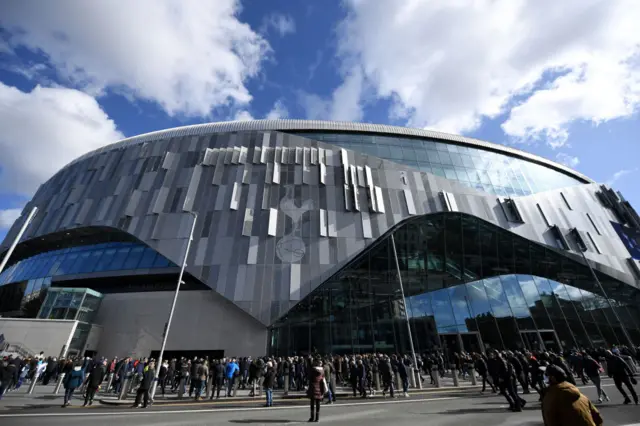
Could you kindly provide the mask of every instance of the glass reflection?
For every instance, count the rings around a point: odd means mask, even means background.
[[[366,134],[342,133],[306,133],[298,133],[301,136],[333,144],[365,153],[372,153],[379,157],[418,168],[423,171],[430,169],[432,173],[477,189],[502,196],[520,196],[580,184],[579,180],[544,166],[524,160],[472,147],[459,146],[451,143],[435,142],[420,138],[412,138],[377,136]]]
[[[607,277],[601,279],[609,295],[618,295],[621,287],[625,289],[624,298],[607,300],[599,293],[588,268],[557,253],[471,216],[448,213],[418,218],[404,225],[394,233],[406,300],[401,300],[394,257],[389,238],[384,240],[309,295],[274,325],[272,352],[276,354],[304,353],[322,347],[324,352],[338,353],[375,351],[388,352],[407,352],[409,347],[406,320],[408,316],[415,348],[419,351],[442,349],[446,352],[484,348],[567,350],[603,346],[640,344],[640,312],[633,303],[640,295],[638,290]],[[617,312],[622,322],[614,321]]]

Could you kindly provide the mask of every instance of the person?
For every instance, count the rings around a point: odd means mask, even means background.
[[[326,392],[326,382],[324,379],[322,363],[319,359],[314,362],[314,367],[309,372],[309,385],[307,395],[310,401],[310,417],[308,422],[318,422],[319,420],[320,404]]]
[[[542,403],[542,413],[545,426],[599,426],[603,424],[603,420],[598,411],[586,396],[582,394],[576,386],[568,382],[566,372],[560,367],[555,365],[551,365],[546,369],[545,374],[549,379],[549,386],[546,390]]]
[[[140,379],[140,385],[137,391],[135,401],[132,408],[147,408],[149,401],[149,391],[154,381],[155,377],[155,361],[150,361],[147,367],[143,369],[142,375]],[[141,400],[144,396],[144,403],[141,407]]]
[[[197,370],[196,375],[198,380],[198,384],[195,390],[195,399],[196,401],[200,400],[203,392],[206,394],[206,388],[207,380],[209,376],[209,369],[208,362],[200,358],[200,363]]]
[[[267,369],[264,378],[263,385],[265,390],[266,398],[266,407],[273,407],[273,389],[275,384],[276,376],[276,372],[272,362],[268,361],[266,365]]]
[[[593,358],[588,354],[584,352],[582,360],[582,365],[583,371],[586,375],[593,383],[597,390],[598,398],[598,402],[601,403],[603,402],[603,397],[606,401],[610,400],[603,388],[602,390],[600,374],[602,370],[602,366]]]
[[[634,381],[633,374],[629,366],[618,354],[608,350],[605,354],[607,358],[608,373],[609,377],[612,377],[617,388],[624,398],[624,404],[629,404],[631,401],[627,394],[621,384],[625,384],[631,393],[636,405],[638,404],[638,397],[631,382]]]
[[[64,397],[63,408],[70,405],[70,401],[76,389],[81,386],[84,380],[84,371],[81,365],[74,364],[72,370],[65,376],[64,383],[65,394]]]
[[[497,370],[497,383],[501,394],[504,395],[512,411],[517,412],[522,411],[522,407],[525,407],[526,401],[518,395],[514,386],[515,382],[515,373],[512,364],[505,360],[500,352],[496,352],[491,355],[496,360]]]
[[[8,390],[13,381],[13,377],[14,373],[9,367],[9,362],[4,359],[0,365],[0,400],[1,400],[6,390]]]
[[[163,398],[165,395],[166,383],[168,379],[172,376],[169,375],[169,364],[167,360],[164,360],[162,366],[161,366],[159,371],[158,382],[160,386]]]
[[[382,377],[384,389],[383,387],[383,397],[386,397],[387,390],[389,390],[391,398],[395,398],[394,389],[393,372],[389,357],[386,355],[379,365],[380,370]]]
[[[236,375],[239,374],[239,367],[235,361],[235,359],[231,359],[227,364],[225,368],[225,376],[227,380],[227,397],[231,397],[234,385],[234,380]]]
[[[488,383],[495,394],[495,388],[492,382],[488,378],[488,369],[487,365],[485,361],[480,354],[474,354],[476,359],[475,364],[475,369],[480,375],[482,379],[482,388],[481,393],[486,392],[486,384]]]
[[[220,361],[221,360],[216,360],[215,362],[213,374],[213,381],[214,379],[210,400],[213,400],[215,393],[216,399],[220,399],[220,392],[223,386],[224,382],[224,367]]]
[[[102,383],[107,373],[107,362],[105,359],[101,364],[96,366],[90,373],[88,377],[87,384],[87,389],[83,406],[92,405],[96,393],[99,387]]]

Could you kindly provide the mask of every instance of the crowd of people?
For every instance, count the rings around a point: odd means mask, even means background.
[[[222,396],[233,397],[237,389],[250,389],[250,396],[260,396],[264,390],[267,407],[273,406],[273,390],[306,391],[310,401],[311,421],[318,421],[321,401],[326,398],[328,404],[335,403],[337,386],[350,388],[354,397],[366,398],[375,394],[381,388],[383,396],[397,397],[398,389],[406,398],[411,379],[425,383],[427,378],[433,386],[448,373],[454,373],[463,380],[474,374],[481,380],[483,393],[489,389],[504,396],[512,411],[521,411],[527,401],[519,395],[537,391],[542,402],[550,385],[565,383],[549,395],[557,394],[560,388],[568,392],[579,392],[575,386],[578,379],[584,384],[592,382],[597,390],[598,402],[609,401],[609,397],[601,385],[601,374],[605,372],[613,379],[626,404],[633,402],[638,405],[638,396],[634,389],[636,369],[632,351],[622,348],[574,351],[557,354],[552,352],[506,351],[489,350],[485,353],[448,353],[436,351],[415,356],[391,354],[332,355],[322,356],[317,354],[291,357],[226,358],[211,360],[196,357],[164,360],[158,370],[157,391],[164,396],[168,392],[200,400],[208,396],[210,400]],[[155,359],[138,359],[72,358],[58,360],[54,357],[46,358],[41,354],[32,358],[11,357],[3,360],[0,369],[0,398],[6,393],[18,389],[26,382],[38,381],[45,385],[54,382],[63,374],[62,384],[65,388],[63,407],[68,406],[76,390],[81,389],[84,397],[84,405],[91,405],[100,387],[104,386],[104,392],[118,394],[131,390],[136,392],[134,407],[147,407],[151,402],[150,391],[155,381],[156,371]]]

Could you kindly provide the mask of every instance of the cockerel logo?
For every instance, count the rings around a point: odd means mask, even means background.
[[[300,261],[306,253],[306,246],[300,235],[303,215],[307,212],[314,209],[314,203],[311,199],[304,201],[300,207],[297,206],[294,197],[294,191],[295,187],[292,185],[285,185],[286,193],[281,200],[279,206],[282,212],[291,219],[293,227],[291,231],[280,239],[276,245],[276,253],[278,257],[282,262],[291,263],[296,263]]]

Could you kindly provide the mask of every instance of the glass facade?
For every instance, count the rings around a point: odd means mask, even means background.
[[[319,351],[323,353],[410,352],[407,322],[408,318],[416,352],[423,352],[439,348],[445,351],[473,351],[493,348],[516,349],[569,349],[619,345],[640,344],[640,291],[596,271],[604,293],[587,266],[570,259],[559,251],[532,242],[474,217],[458,213],[444,213],[413,219],[393,232],[405,297],[402,300],[391,237],[387,236],[314,291],[275,324],[271,331],[270,351],[278,355]]]
[[[47,293],[47,295],[37,317],[41,319],[56,319],[75,320],[80,321],[71,339],[69,351],[80,351],[84,346],[88,337],[95,314],[99,307],[103,296],[102,294],[86,288],[52,288]]]
[[[507,197],[526,195],[583,183],[582,181],[553,169],[528,161],[483,149],[440,142],[426,139],[351,133],[306,133],[296,133],[304,137],[325,142],[411,166],[425,172],[437,175],[476,189],[485,192]]]
[[[93,245],[80,246],[46,252],[20,261],[7,268],[0,276],[0,286],[13,282],[28,281],[28,287],[37,290],[44,284],[50,284],[52,277],[59,276],[121,270],[147,269],[173,267],[174,264],[151,248],[141,244],[113,242]]]

